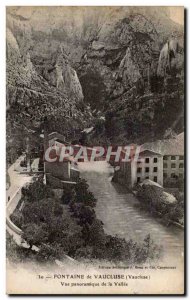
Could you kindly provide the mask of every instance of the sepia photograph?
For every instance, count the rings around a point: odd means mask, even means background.
[[[185,216],[185,117],[184,80],[185,26],[184,7],[180,6],[6,6],[6,293],[10,295],[23,294],[34,295],[45,294],[57,295],[185,295],[185,248],[184,244]]]

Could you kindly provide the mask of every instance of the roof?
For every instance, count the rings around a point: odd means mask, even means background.
[[[141,145],[142,149],[142,151],[147,150],[159,153],[163,155],[184,155],[184,132],[183,132],[174,138],[169,139],[159,140]]]
[[[135,144],[132,144],[130,145],[131,147],[130,157],[132,157],[136,154],[135,153],[136,150],[138,146],[139,147],[139,151],[138,149],[139,156],[146,156],[144,155],[148,156],[147,152],[158,156],[159,154],[159,156],[163,155],[159,152],[152,149],[148,149],[144,148],[144,145],[139,146]],[[125,154],[127,152],[125,151],[127,150],[123,149],[120,151]]]
[[[161,153],[148,149],[143,149],[138,153],[142,156],[147,156],[147,153],[150,153],[155,155],[155,154],[159,156],[162,156]]]

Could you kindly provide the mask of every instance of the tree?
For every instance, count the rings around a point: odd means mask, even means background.
[[[83,223],[83,230],[82,228],[83,239],[84,239],[86,244],[89,245],[95,245],[98,247],[96,248],[103,246],[101,245],[105,245],[106,239],[106,235],[103,228],[102,223],[101,221],[95,218],[94,217],[91,223]]]
[[[55,202],[54,211],[54,215],[57,217],[61,217],[63,213],[63,207],[57,202],[56,204]]]
[[[75,222],[72,222],[69,212],[63,216],[63,205],[61,205],[59,200],[52,198],[48,198],[33,202],[27,201],[25,206],[22,212],[23,220],[22,230],[23,230],[22,238],[29,244],[30,248],[34,245],[39,247],[39,252],[36,259],[42,260],[51,259],[65,253],[71,253],[74,255],[77,247],[82,244],[82,240],[80,238],[80,234],[81,228],[77,226]],[[78,237],[78,243],[76,242]]]
[[[96,205],[96,201],[97,201],[92,192],[88,189],[89,187],[85,179],[80,179],[75,186],[75,192],[76,194],[75,201],[79,203],[83,203],[86,206],[94,207]]]
[[[51,261],[62,258],[66,254],[74,257],[84,257],[100,259],[104,259],[112,261],[126,261],[131,263],[136,262],[145,262],[147,259],[157,257],[159,250],[157,246],[151,241],[150,237],[147,237],[142,245],[133,242],[132,240],[128,241],[119,237],[108,236],[104,231],[102,222],[96,218],[94,207],[97,201],[89,190],[89,186],[85,180],[80,179],[78,183],[73,187],[64,190],[63,200],[47,197],[37,200],[37,195],[34,195],[33,202],[29,197],[35,186],[36,188],[44,190],[45,194],[51,194],[51,190],[44,188],[43,184],[38,182],[33,182],[29,188],[25,190],[24,198],[26,197],[25,205],[21,212],[22,224],[22,237],[29,245],[29,249],[20,251],[19,258],[27,257],[27,251],[30,251],[31,255],[35,257],[38,261]],[[64,200],[67,202],[69,197],[69,204],[72,215],[69,211],[68,208],[60,203]],[[37,253],[31,250],[34,245],[40,249]],[[43,194],[40,191],[40,199]]]
[[[103,133],[103,132],[105,128],[105,120],[100,118],[98,118],[95,123],[95,129],[97,134],[99,134]]]
[[[17,263],[28,260],[29,261],[34,259],[36,254],[29,249],[22,247],[18,246],[15,241],[14,241],[12,236],[9,235],[9,233],[7,233],[6,240],[6,255],[8,259],[14,263],[17,262]]]
[[[25,199],[25,200],[33,202],[38,201],[44,198],[48,197],[52,197],[54,194],[50,187],[49,187],[43,183],[43,178],[37,178],[39,179],[34,179],[34,181],[27,186],[22,188],[22,194]]]
[[[22,227],[23,223],[23,216],[21,211],[17,210],[13,211],[15,212],[10,216],[11,221],[17,226],[20,228]]]
[[[79,219],[78,225],[82,226],[87,223],[90,224],[92,224],[93,221],[96,217],[94,209],[92,207],[86,206],[82,203],[73,203],[71,207],[72,213],[73,211],[73,216]]]
[[[160,257],[162,249],[162,247],[155,244],[153,240],[151,238],[149,233],[145,238],[142,245],[140,244],[136,244],[136,248],[134,254],[135,252],[134,258],[134,262],[141,263],[148,261],[146,260],[157,259]]]
[[[127,241],[126,240],[116,236],[107,236],[106,249],[109,260],[114,261],[120,261],[129,260],[131,257],[130,253],[130,249]]]
[[[48,260],[48,263],[52,262],[56,259],[58,259],[60,255],[59,252],[59,245],[55,245],[55,243],[52,247],[52,245],[44,244],[40,247],[38,254],[37,252],[37,260],[41,262],[47,262]]]
[[[22,236],[22,237],[29,245],[31,249],[33,245],[38,246],[44,243],[48,240],[48,233],[46,225],[42,224],[38,225],[34,223],[28,223],[28,224],[24,226]]]
[[[48,199],[43,199],[38,202],[37,201],[33,202],[26,202],[22,212],[24,220],[24,224],[32,223],[39,224],[42,222],[43,223],[47,223],[51,222],[51,219],[54,214],[54,208],[56,204],[56,201],[52,198],[46,198]]]
[[[61,199],[61,202],[64,204],[69,204],[73,199],[74,201],[75,194],[75,190],[73,186],[72,185],[68,185],[64,187],[63,192]]]

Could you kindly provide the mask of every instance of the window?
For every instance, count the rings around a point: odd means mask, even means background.
[[[183,168],[184,166],[183,162],[182,164],[181,162],[179,165],[179,168]]]
[[[179,178],[183,178],[183,174],[181,172],[179,175]]]
[[[145,170],[145,172],[149,172],[149,167],[146,167]]]
[[[163,166],[165,168],[167,168],[167,163],[164,163]]]
[[[171,178],[176,178],[176,177],[175,173],[171,173]]]
[[[137,177],[137,183],[139,183],[141,179],[140,177]]]
[[[185,158],[183,156],[179,156],[179,160],[183,160]]]
[[[153,170],[153,172],[157,172],[158,168],[156,167],[154,167]]]
[[[143,168],[138,167],[137,169],[137,173],[141,173],[142,169]]]
[[[172,163],[171,166],[171,168],[176,168],[176,164],[174,163]]]
[[[157,182],[157,176],[154,176],[154,182]]]
[[[149,158],[145,158],[145,163],[149,163]]]
[[[167,160],[168,158],[169,157],[165,156],[164,155],[163,160]]]
[[[171,156],[171,160],[175,160],[177,158],[175,156]]]
[[[167,173],[163,173],[163,177],[166,178],[167,178]]]
[[[144,179],[149,179],[149,176],[148,176]]]
[[[158,160],[157,157],[154,157],[154,163],[157,163]]]

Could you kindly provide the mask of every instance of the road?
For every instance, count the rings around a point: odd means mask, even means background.
[[[34,176],[30,176],[27,174],[21,174],[18,172],[23,170],[22,169],[20,166],[20,162],[24,159],[24,155],[22,155],[9,167],[8,172],[10,180],[10,186],[8,190],[6,191],[7,197],[7,201],[9,196],[11,198],[16,192],[16,191],[27,183],[29,183],[33,177]]]
[[[6,200],[7,204],[6,211],[7,222],[6,229],[13,238],[18,245],[21,245],[22,241],[21,237],[17,228],[13,223],[12,225],[9,218],[11,214],[12,214],[16,207],[21,197],[21,188],[26,184],[32,181],[33,176],[31,176],[27,174],[20,174],[19,171],[21,171],[20,164],[24,157],[24,155],[22,155],[16,160],[14,164],[13,164],[9,167],[8,172],[10,179],[10,186],[8,190],[6,192]],[[22,246],[28,246],[23,244],[22,244]],[[10,200],[8,201],[9,196]]]
[[[81,174],[88,182],[90,189],[98,200],[96,208],[96,213],[98,218],[103,221],[106,234],[117,235],[127,240],[131,238],[138,242],[142,242],[146,235],[150,233],[152,239],[158,244],[163,246],[163,261],[172,261],[172,263],[181,263],[183,260],[183,248],[184,234],[183,230],[173,226],[167,227],[161,223],[160,219],[152,217],[149,213],[142,210],[138,207],[138,201],[133,194],[130,193],[120,185],[115,183],[111,183],[111,179],[113,174],[113,168],[104,162],[96,162],[92,163],[80,163],[79,167]]]

